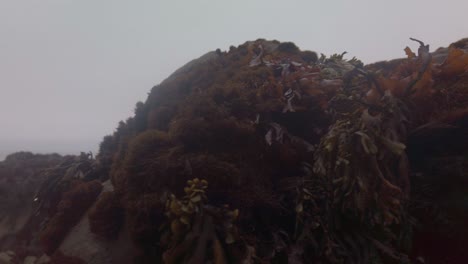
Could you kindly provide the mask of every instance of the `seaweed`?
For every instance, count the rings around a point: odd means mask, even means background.
[[[407,263],[423,256],[428,260],[436,259],[428,248],[421,245],[419,238],[433,223],[420,220],[431,217],[414,207],[419,199],[437,204],[442,197],[427,196],[422,186],[435,184],[415,176],[419,170],[429,173],[421,164],[422,157],[447,153],[466,154],[466,134],[467,66],[465,46],[459,43],[449,48],[445,62],[436,63],[428,46],[421,41],[417,56],[407,47],[407,58],[365,66],[357,58],[345,59],[345,53],[318,58],[314,52],[300,50],[293,44],[259,39],[222,52],[210,53],[184,67],[151,91],[146,102],[138,105],[135,116],[120,124],[115,133],[102,143],[102,159],[110,168],[110,176],[118,194],[101,205],[103,213],[121,204],[134,240],[140,250],[138,261],[192,262],[239,263],[246,261],[253,263]],[[237,208],[240,212],[235,221],[232,241],[221,219],[228,214],[238,215],[231,208]],[[443,208],[446,215],[460,214]],[[436,137],[444,143],[434,143]],[[433,176],[440,180],[442,173]],[[460,190],[460,197],[467,193]]]

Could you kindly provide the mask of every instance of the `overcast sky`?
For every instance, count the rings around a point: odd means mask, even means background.
[[[189,0],[185,1],[129,0],[0,0],[0,161],[6,153],[19,150],[46,152],[75,153],[81,151],[96,151],[98,144],[104,135],[112,133],[118,122],[130,116],[137,101],[144,101],[151,88],[188,61],[218,48],[226,51],[230,46],[261,38],[295,42],[299,47],[327,54],[348,50],[349,58],[355,56],[367,63],[404,56],[403,48],[407,45],[417,47],[407,37],[416,37],[430,44],[432,49],[449,44],[468,35],[466,16],[468,0],[429,1],[425,0],[385,0],[257,1]]]

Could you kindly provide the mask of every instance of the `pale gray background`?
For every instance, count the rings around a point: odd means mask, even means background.
[[[295,42],[299,47],[329,54],[346,50],[350,59],[354,55],[367,63],[404,56],[403,48],[408,45],[416,49],[416,44],[407,40],[410,36],[424,40],[434,49],[468,36],[467,12],[468,0],[429,1],[425,0],[386,1],[382,0],[263,1],[247,0],[243,1],[203,0],[171,1],[139,0],[0,0],[0,160],[9,152],[20,150],[44,152],[76,153],[80,151],[97,150],[98,143],[104,135],[112,133],[118,122],[130,116],[137,101],[145,99],[150,89],[186,62],[216,48],[226,49],[258,38],[275,39]]]

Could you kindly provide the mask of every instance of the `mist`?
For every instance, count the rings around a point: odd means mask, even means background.
[[[394,1],[221,1],[217,0],[189,1],[76,1],[72,0],[12,1],[0,1],[0,161],[7,153],[23,150],[45,153],[77,154],[81,151],[96,151],[102,137],[113,132],[118,122],[132,116],[136,101],[144,101],[151,88],[185,63],[215,49],[227,50],[230,46],[261,38],[295,42],[302,50],[311,50],[327,54],[348,52],[347,58],[357,57],[366,63],[396,58],[404,56],[403,48],[408,45],[415,48],[417,44],[408,40],[411,36],[431,44],[431,49],[448,45],[468,34],[465,15],[468,5],[466,1]]]

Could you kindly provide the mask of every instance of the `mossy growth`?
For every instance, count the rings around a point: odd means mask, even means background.
[[[161,194],[153,193],[148,193],[139,196],[133,199],[125,199],[126,216],[125,217],[126,225],[133,243],[137,246],[138,250],[135,256],[135,263],[154,263],[154,261],[160,261],[156,263],[161,263],[162,249],[160,245],[161,227],[165,219],[164,211],[165,201],[161,198]]]
[[[278,51],[285,53],[298,53],[300,51],[298,47],[292,42],[283,42],[278,45]]]
[[[318,60],[318,56],[316,52],[310,51],[303,51],[301,54],[301,58],[307,63],[312,64],[317,62]]]
[[[122,227],[124,223],[125,214],[125,210],[123,206],[120,201],[120,196],[113,192],[103,192],[99,197],[99,198],[92,208],[90,210],[88,216],[90,225],[90,229],[93,233],[98,235],[104,238],[112,240],[117,238]]]
[[[115,187],[119,190],[127,187],[142,190],[146,189],[145,179],[143,174],[150,164],[151,166],[151,161],[157,154],[166,149],[171,142],[171,139],[167,133],[157,130],[146,130],[130,140],[122,158],[119,163],[114,164],[112,177],[112,181]]]

